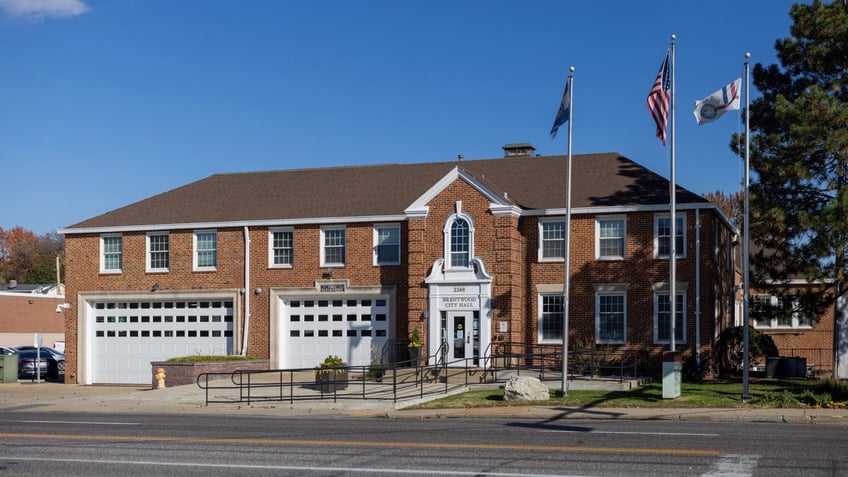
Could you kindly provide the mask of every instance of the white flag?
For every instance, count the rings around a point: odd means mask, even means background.
[[[696,101],[694,113],[698,125],[702,125],[716,120],[722,116],[727,110],[736,110],[740,109],[740,98],[741,78],[737,78],[736,80],[726,86],[700,101]]]

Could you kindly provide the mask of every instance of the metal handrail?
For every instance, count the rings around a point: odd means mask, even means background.
[[[262,370],[240,370],[222,373],[202,373],[196,377],[196,385],[204,390],[206,404],[217,403],[276,401],[288,402],[331,399],[335,402],[342,399],[398,401],[405,399],[420,398],[432,394],[442,394],[459,385],[451,385],[446,382],[444,389],[426,385],[432,382],[429,372],[434,370],[435,374],[440,374],[437,367],[426,366],[422,369],[409,366],[411,362],[407,360],[390,366],[343,366],[325,369],[330,379],[325,383],[316,378],[321,368],[305,368]]]
[[[438,394],[446,394],[452,389],[468,386],[472,371],[481,369],[475,362],[482,362],[482,379],[498,381],[499,370],[510,370],[519,375],[523,372],[531,372],[543,380],[562,377],[562,347],[550,345],[526,345],[518,343],[499,343],[487,347],[482,356],[448,360],[449,346],[444,340],[434,354],[427,356],[423,365],[406,360],[387,365],[383,364],[367,366],[342,366],[328,369],[329,381],[315,380],[320,368],[305,368],[262,370],[240,370],[224,373],[202,373],[196,379],[196,383],[205,393],[206,404],[219,403],[274,401],[288,402],[331,399],[335,402],[341,399],[398,401]],[[570,351],[568,373],[570,377],[579,376],[617,376],[622,383],[629,376],[636,378],[640,357],[638,351],[585,349]],[[441,382],[445,386],[433,386]],[[460,372],[463,377],[457,380]]]

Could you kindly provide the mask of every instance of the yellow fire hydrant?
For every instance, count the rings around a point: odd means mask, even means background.
[[[156,389],[161,389],[165,388],[165,377],[166,379],[165,369],[160,367],[155,371],[158,371],[154,374],[154,378],[157,382]]]

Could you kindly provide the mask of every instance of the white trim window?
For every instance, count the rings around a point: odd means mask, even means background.
[[[149,232],[146,237],[147,253],[146,266],[148,272],[167,272],[169,269],[169,234],[166,232]]]
[[[622,260],[626,258],[626,219],[623,217],[596,217],[596,259],[601,260]]]
[[[274,268],[291,268],[293,265],[293,256],[294,250],[293,245],[293,227],[285,227],[283,228],[273,228],[269,229],[269,267]]]
[[[474,230],[473,224],[469,218],[463,214],[459,215],[454,214],[448,221],[444,232],[446,236],[445,247],[446,261],[448,268],[457,269],[468,269],[471,265],[471,257],[473,256]]]
[[[565,253],[565,221],[561,219],[540,219],[538,223],[539,244],[538,255],[539,262],[550,261],[564,261]]]
[[[344,226],[323,226],[321,229],[321,241],[320,258],[321,266],[344,267],[346,258],[346,230]]]
[[[201,231],[195,231],[193,235],[194,247],[194,271],[209,271],[217,269],[217,230],[203,230]]]
[[[399,224],[382,224],[374,226],[373,231],[374,250],[373,257],[373,265],[399,265],[401,262],[401,244],[400,240],[401,230]]]
[[[759,294],[752,297],[752,316],[754,320],[754,327],[759,328],[786,329],[807,329],[812,328],[813,323],[808,313],[802,310],[796,297],[789,295],[781,297],[764,294]]]
[[[606,285],[604,286],[596,286],[595,301],[595,340],[597,344],[626,344],[627,314],[627,294],[625,286],[615,285]]]
[[[100,273],[122,273],[122,234],[103,234],[100,238]]]
[[[666,344],[670,343],[671,330],[670,327],[670,294],[669,290],[655,290],[654,295],[654,344]],[[675,311],[676,318],[675,323],[675,344],[686,344],[686,295],[685,291],[676,290]]]
[[[562,343],[564,314],[563,296],[560,292],[559,294],[543,294],[539,295],[538,337],[537,338],[539,343]]]
[[[654,220],[654,258],[661,259],[666,258],[670,258],[670,235],[671,223],[669,214],[662,215],[658,213]],[[675,233],[676,237],[675,245],[677,258],[686,258],[686,213],[677,212]]]

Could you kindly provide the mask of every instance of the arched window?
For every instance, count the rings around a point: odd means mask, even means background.
[[[457,268],[468,267],[470,259],[470,228],[468,222],[463,219],[458,219],[451,225],[450,244],[450,264],[452,268]]]
[[[461,212],[451,215],[446,222],[444,230],[444,242],[445,262],[447,267],[453,269],[468,269],[471,265],[471,260],[474,255],[474,225],[472,219]]]

